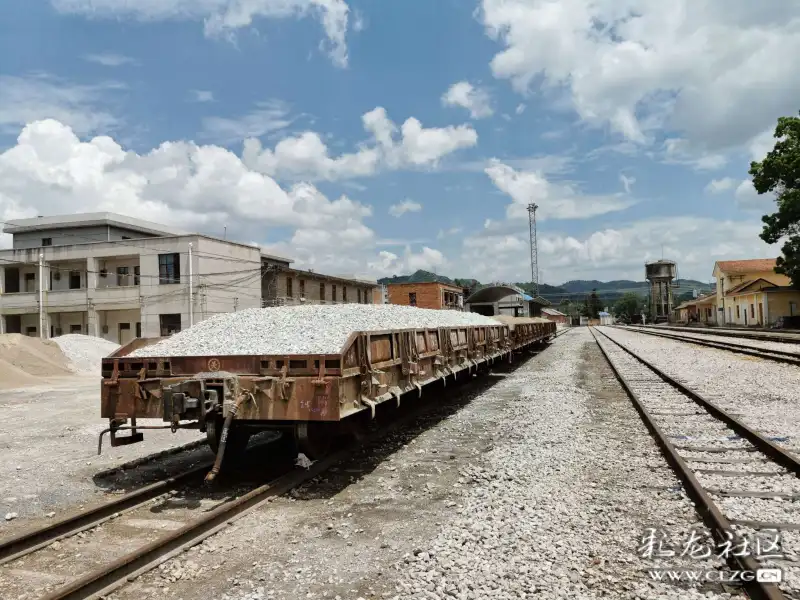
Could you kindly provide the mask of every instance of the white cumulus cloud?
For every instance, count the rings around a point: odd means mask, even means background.
[[[390,215],[397,218],[408,212],[420,212],[422,209],[422,204],[409,199],[406,199],[399,203],[391,206],[388,211]]]
[[[264,148],[259,140],[253,138],[245,141],[243,159],[248,166],[263,173],[280,176],[332,180],[370,176],[382,169],[394,170],[406,167],[435,167],[442,158],[458,150],[477,145],[477,132],[467,125],[438,128],[424,128],[417,118],[409,118],[399,127],[389,119],[384,108],[378,107],[362,116],[362,124],[372,138],[361,144],[356,152],[332,156],[328,147],[318,133],[309,131],[281,140],[274,149]]]
[[[496,78],[510,80],[516,90],[525,95],[538,82],[555,91],[564,90],[572,107],[585,123],[606,126],[635,143],[652,142],[660,130],[675,131],[697,152],[714,154],[746,146],[774,123],[778,116],[795,113],[800,89],[800,70],[784,57],[800,55],[800,4],[795,2],[734,0],[675,0],[671,3],[647,0],[481,0],[481,17],[487,34],[505,47],[492,58],[491,69]]]
[[[633,205],[633,200],[621,194],[595,195],[584,195],[571,184],[550,182],[540,171],[518,171],[496,159],[484,170],[496,187],[512,199],[512,203],[507,206],[506,215],[509,220],[527,218],[527,204],[532,203],[538,204],[537,217],[543,220],[550,219],[584,219],[603,214],[622,210]]]
[[[349,8],[345,0],[141,0],[131,1],[109,0],[51,0],[56,9],[62,12],[79,14],[94,18],[133,18],[141,20],[203,20],[205,34],[210,37],[230,34],[241,28],[250,27],[256,18],[278,18],[301,17],[311,14],[320,20],[325,30],[327,50],[334,64],[341,67],[346,66],[348,61],[346,38],[348,28]]]
[[[452,85],[443,95],[441,99],[444,106],[457,106],[467,109],[473,119],[479,119],[491,116],[494,112],[491,105],[491,101],[487,91],[476,87],[466,81],[462,81]]]
[[[374,236],[361,220],[371,214],[371,208],[343,196],[332,201],[309,183],[298,183],[285,190],[267,175],[252,171],[236,155],[221,147],[180,141],[166,142],[144,154],[125,150],[109,136],[99,136],[82,142],[71,128],[55,120],[32,122],[21,131],[16,145],[0,154],[0,212],[33,216],[37,214],[60,214],[67,212],[112,211],[139,217],[146,215],[149,220],[205,231],[218,228],[220,223],[227,223],[230,231],[239,231],[239,239],[251,239],[269,227],[293,227],[303,243],[320,243],[319,232],[335,232],[335,246],[352,239],[360,244]]]

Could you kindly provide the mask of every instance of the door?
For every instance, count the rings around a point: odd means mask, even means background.
[[[131,328],[130,323],[119,323],[119,335],[118,339],[120,345],[124,345],[130,342],[133,338],[133,334]]]
[[[763,307],[763,303],[760,302],[758,305],[758,323],[763,326],[764,322]]]

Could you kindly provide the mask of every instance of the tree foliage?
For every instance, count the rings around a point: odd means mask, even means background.
[[[602,307],[601,301],[597,293],[596,289],[593,289],[591,294],[585,298],[583,314],[591,319],[595,319],[599,318],[599,312],[601,311]]]
[[[623,297],[618,300],[614,306],[614,312],[617,317],[626,317],[629,321],[636,315],[640,314],[644,305],[644,298],[640,295],[634,292],[630,292],[623,295]]]
[[[765,227],[759,237],[770,245],[785,239],[781,256],[777,258],[776,272],[788,275],[794,286],[800,288],[800,117],[780,117],[773,136],[777,139],[774,147],[761,162],[752,162],[749,170],[755,190],[760,194],[773,193],[776,197],[778,212],[761,217]]]

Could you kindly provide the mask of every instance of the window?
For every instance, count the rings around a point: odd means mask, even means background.
[[[347,302],[347,290],[346,286],[343,286],[342,289],[342,298],[343,302]]]
[[[795,315],[797,310],[797,306],[796,302],[789,302],[789,308],[790,316],[794,316]]]
[[[335,302],[336,302],[336,298],[337,286],[334,284],[333,283],[331,287],[332,291],[332,301]]]
[[[163,337],[169,336],[173,334],[181,331],[181,314],[159,314],[160,334]]]
[[[136,286],[140,285],[140,266],[134,266],[134,280],[133,284]]]
[[[70,271],[69,276],[69,289],[73,290],[81,288],[81,271]]]
[[[142,337],[141,334],[141,322],[137,322],[135,328],[135,336],[138,338]]]
[[[180,257],[179,253],[172,253],[168,254],[159,254],[159,284],[175,284],[180,283]]]
[[[739,319],[740,317],[740,305],[736,305],[736,318]]]
[[[299,294],[301,298],[305,298],[305,280],[300,279],[302,280],[299,280]]]
[[[409,298],[409,305],[412,306],[417,306],[416,293],[413,293],[413,292],[408,294]]]
[[[28,326],[30,327],[26,327],[26,335],[29,336],[36,336],[37,330],[38,329],[34,326]]]
[[[116,271],[117,275],[117,286],[129,286],[129,267],[125,266],[120,266],[122,267],[117,267]]]
[[[320,301],[324,301],[325,299],[325,285],[322,281],[319,285],[319,291]]]
[[[35,277],[35,273],[25,273],[24,277],[25,281],[25,292],[32,292],[36,291]]]
[[[132,239],[128,236],[121,236],[121,240],[127,240]]]
[[[357,290],[357,303],[361,304],[362,302],[362,292],[360,288],[358,289]]]
[[[42,247],[51,246],[52,246],[52,238],[42,238],[42,244],[41,242]]]
[[[286,294],[289,298],[293,297],[293,281],[291,277],[287,277],[286,280]]]
[[[82,330],[82,326],[79,324],[74,324],[70,325],[70,333],[73,334],[80,334]]]

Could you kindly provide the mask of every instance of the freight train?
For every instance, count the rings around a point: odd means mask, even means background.
[[[376,407],[389,401],[399,405],[404,394],[413,393],[422,396],[426,387],[435,382],[446,384],[485,369],[496,361],[511,361],[516,352],[548,343],[556,334],[556,323],[541,319],[502,317],[493,325],[472,325],[431,329],[405,329],[353,332],[337,354],[177,356],[147,357],[128,356],[135,351],[165,338],[137,338],[102,360],[101,417],[109,420],[109,426],[101,433],[97,452],[101,452],[103,434],[109,433],[112,447],[143,441],[142,429],[169,428],[193,428],[205,433],[210,447],[217,454],[217,471],[225,454],[234,455],[243,450],[254,431],[283,430],[310,459],[326,454],[333,439],[358,421],[375,417]],[[159,419],[167,425],[140,425],[141,419]]]

